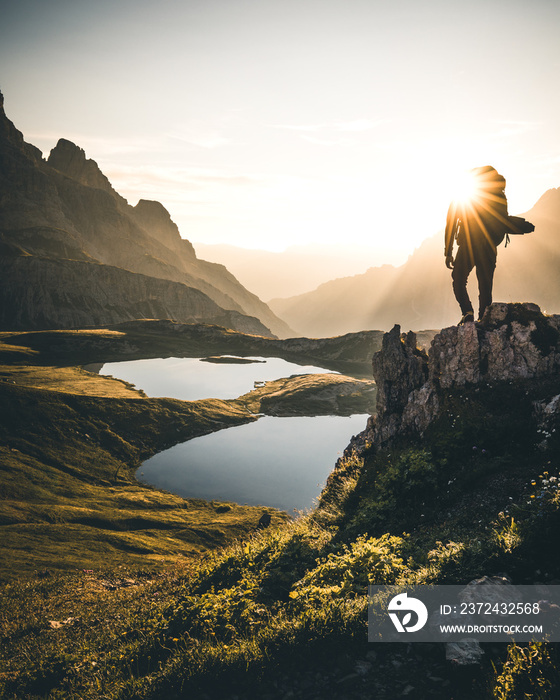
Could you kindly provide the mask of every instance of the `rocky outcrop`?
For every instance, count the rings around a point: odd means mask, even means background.
[[[430,353],[430,379],[444,388],[462,386],[469,383],[507,381],[545,376],[559,368],[558,344],[560,339],[560,316],[544,316],[538,306],[530,303],[516,304],[494,303],[487,311],[480,326],[473,324],[448,328],[435,337]]]
[[[544,377],[556,374],[560,371],[560,316],[544,316],[537,305],[529,303],[517,304],[494,303],[487,310],[481,324],[469,323],[444,329],[434,337],[428,354],[417,348],[415,333],[401,334],[399,325],[384,335],[382,349],[373,356],[373,373],[378,387],[377,412],[354,445],[369,443],[378,448],[390,444],[397,435],[422,434],[439,414],[442,392],[477,385],[488,385]],[[548,405],[541,407],[544,416],[552,409]]]
[[[382,349],[374,355],[372,362],[373,366],[373,373],[377,383],[378,391],[377,409],[379,413],[387,414],[400,413],[406,405],[411,392],[421,387],[427,379],[427,356],[425,351],[419,350],[416,345],[416,335],[412,332],[401,335],[399,326],[395,326],[390,332],[384,335],[382,343]]]
[[[34,256],[37,266],[45,264],[47,259],[62,262],[81,261],[110,266],[115,269],[105,278],[117,280],[117,269],[179,284],[201,291],[223,310],[223,315],[258,317],[265,335],[292,336],[288,326],[274,315],[267,305],[247,290],[223,267],[198,259],[191,243],[181,238],[179,230],[161,203],[142,200],[133,208],[116,192],[95,161],[89,159],[81,148],[66,139],[61,139],[45,162],[39,150],[25,142],[22,135],[6,116],[0,99],[0,252],[3,258]],[[61,327],[69,316],[62,307],[56,317],[56,307],[42,308],[44,299],[53,298],[58,294],[56,282],[52,288],[35,291],[34,298],[37,308],[30,318],[54,317],[55,327]],[[2,294],[30,298],[25,279],[12,276],[11,283],[21,286],[3,290]],[[141,300],[131,298],[128,307],[123,297],[118,307],[123,313],[119,320],[128,320]],[[88,326],[100,322],[87,317],[87,309],[96,307],[96,300],[87,296],[82,317]],[[18,316],[9,316],[9,308],[4,312],[11,328],[18,327]],[[109,317],[117,316],[116,310],[107,307]],[[94,277],[99,273],[93,269],[87,274]],[[176,317],[179,321],[189,315],[184,313]],[[0,286],[7,286],[7,281],[0,278]],[[75,297],[82,294],[83,288],[75,291]],[[107,299],[112,297],[111,290],[107,289]],[[71,269],[65,279],[73,277]],[[52,279],[46,271],[45,279]]]

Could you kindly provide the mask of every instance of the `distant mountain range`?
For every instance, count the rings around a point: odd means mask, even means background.
[[[456,324],[461,315],[451,287],[451,274],[444,264],[444,251],[443,231],[426,240],[411,256],[406,263],[398,267],[388,265],[370,268],[364,274],[336,279],[321,285],[314,291],[289,298],[270,300],[268,305],[298,333],[310,337],[323,337],[370,329],[390,330],[396,322],[404,329],[437,329]],[[511,236],[511,243],[505,248],[503,243],[499,248],[494,288],[494,301],[515,302],[531,301],[540,305],[543,311],[550,313],[560,313],[560,188],[548,190],[524,216],[536,225],[535,232],[524,236]],[[469,281],[469,292],[476,309],[478,293],[476,285],[476,276],[473,272]]]
[[[117,193],[94,161],[86,158],[84,150],[62,138],[45,161],[39,149],[25,142],[23,136],[6,116],[0,93],[0,330],[42,329],[100,325],[141,318],[171,318],[177,321],[212,323],[248,333],[286,337],[294,334],[257,296],[246,290],[224,266],[198,259],[192,245],[181,237],[168,212],[159,202],[140,200],[134,208]]]
[[[377,250],[371,246],[318,245],[314,244],[292,246],[281,252],[275,252],[264,250],[248,249],[226,244],[207,244],[195,242],[194,244],[198,253],[207,260],[223,264],[240,280],[242,284],[266,301],[273,298],[299,295],[313,290],[321,284],[342,276],[348,276],[365,272],[368,267],[367,261],[377,260]]]

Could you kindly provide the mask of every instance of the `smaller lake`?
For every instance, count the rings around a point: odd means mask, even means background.
[[[133,384],[151,397],[166,397],[184,400],[199,400],[208,398],[227,399],[234,399],[254,389],[254,382],[275,380],[287,376],[317,373],[326,374],[333,371],[309,365],[303,366],[274,357],[268,358],[252,357],[253,362],[247,364],[206,362],[198,358],[178,358],[172,357],[107,363],[102,366],[100,374],[113,376]]]
[[[234,502],[242,504],[271,506],[288,512],[312,508],[337,460],[348,444],[351,437],[365,429],[368,414],[356,414],[350,417],[330,416],[306,417],[263,417],[252,423],[226,429],[182,443],[156,455],[143,463],[136,473],[137,479],[185,497]]]

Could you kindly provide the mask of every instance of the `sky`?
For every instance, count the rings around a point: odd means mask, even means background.
[[[530,208],[547,189],[560,186],[560,2],[553,0],[271,0],[0,0],[0,84],[7,114],[28,140],[47,154],[61,136],[77,143],[96,161],[115,187],[133,206],[141,198],[161,201],[188,240],[273,250],[306,243],[372,250],[365,267],[385,263],[401,264],[422,240],[442,229],[455,182],[466,169],[490,163],[506,177],[510,213],[519,214]]]

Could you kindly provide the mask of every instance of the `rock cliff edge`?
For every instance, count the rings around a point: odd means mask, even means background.
[[[487,310],[480,324],[471,323],[445,328],[435,336],[427,353],[417,347],[415,333],[402,334],[398,325],[384,335],[382,349],[372,357],[373,373],[378,389],[377,414],[369,420],[366,430],[354,440],[350,447],[362,447],[367,443],[377,450],[391,444],[396,437],[411,434],[422,436],[425,431],[440,414],[441,398],[443,392],[464,387],[536,379],[558,374],[560,369],[560,315],[545,316],[537,305],[530,303],[494,303]]]

